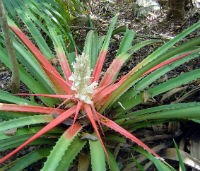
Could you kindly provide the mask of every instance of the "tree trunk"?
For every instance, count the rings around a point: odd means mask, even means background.
[[[12,43],[9,27],[7,22],[6,13],[4,7],[3,2],[4,1],[0,0],[0,14],[2,25],[2,31],[4,34],[5,39],[5,43],[8,55],[10,59],[12,75],[11,80],[11,89],[12,93],[16,93],[19,92],[20,83],[19,72],[18,66],[18,62],[16,58],[15,50],[13,46],[13,41]]]
[[[171,19],[175,20],[175,21],[183,19],[185,14],[185,4],[187,0],[168,0],[168,6],[169,10],[168,8],[167,18],[168,20]]]

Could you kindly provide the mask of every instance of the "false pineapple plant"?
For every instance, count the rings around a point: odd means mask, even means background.
[[[22,93],[14,95],[1,91],[0,104],[1,117],[7,120],[0,123],[0,142],[12,141],[10,146],[1,148],[3,149],[16,148],[0,159],[1,164],[5,162],[29,144],[37,145],[46,144],[54,146],[52,150],[48,149],[36,149],[37,157],[33,157],[33,152],[22,157],[3,167],[6,168],[18,166],[20,162],[25,168],[27,164],[22,164],[26,157],[30,160],[30,164],[42,158],[48,157],[42,169],[43,170],[65,170],[70,168],[70,164],[86,144],[89,140],[91,155],[91,164],[93,170],[106,170],[105,160],[111,170],[119,170],[117,163],[112,154],[108,149],[103,140],[106,136],[106,127],[117,132],[138,145],[159,159],[160,157],[154,151],[128,131],[121,126],[132,117],[125,115],[131,108],[138,104],[143,102],[142,95],[142,91],[139,92],[133,91],[133,87],[141,85],[142,81],[148,78],[148,84],[144,83],[143,89],[145,89],[151,82],[172,69],[167,66],[174,64],[172,68],[190,60],[199,57],[199,50],[196,45],[199,45],[199,39],[195,39],[180,46],[173,49],[172,46],[193,31],[200,27],[199,23],[195,24],[155,51],[124,76],[117,78],[119,72],[124,63],[139,49],[157,41],[144,41],[132,46],[132,42],[135,35],[133,31],[127,29],[116,56],[106,72],[102,76],[102,70],[108,50],[109,43],[117,20],[117,15],[112,20],[107,34],[105,38],[98,39],[97,34],[93,31],[89,31],[82,54],[67,52],[62,39],[52,27],[48,27],[59,63],[59,66],[54,66],[15,24],[9,19],[9,25],[16,37],[15,44],[16,49],[22,54],[24,60],[21,60],[20,73],[21,79],[33,93]],[[9,61],[7,61],[5,50],[1,46],[2,62],[9,67]],[[180,83],[181,85],[200,77],[197,73],[194,78],[190,78]],[[160,70],[160,76],[158,73],[152,81],[148,76]],[[172,84],[171,88],[158,92],[156,95],[178,86],[177,84]],[[29,96],[31,100],[26,100],[19,96]],[[81,132],[87,132],[87,137],[80,136]],[[11,129],[16,129],[12,135],[8,133]],[[80,158],[79,163],[81,168],[84,162]],[[37,96],[40,100],[36,101],[32,98]],[[29,73],[23,68],[30,67]],[[91,125],[95,133],[90,133]],[[54,140],[60,136],[56,144]],[[28,52],[30,58],[24,53]],[[113,120],[108,116],[114,116]],[[45,122],[47,125],[41,127]],[[27,125],[34,126],[26,128]],[[24,43],[25,47],[20,44]],[[32,73],[33,77],[29,77]]]

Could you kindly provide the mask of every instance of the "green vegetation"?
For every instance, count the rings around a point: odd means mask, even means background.
[[[65,171],[75,166],[74,162],[78,161],[78,170],[86,170],[90,167],[94,171],[104,171],[109,170],[114,171],[121,170],[113,150],[108,144],[126,142],[125,138],[137,144],[139,148],[129,148],[136,151],[152,161],[158,170],[176,170],[167,163],[153,150],[132,134],[133,130],[160,123],[176,120],[200,120],[200,103],[196,102],[181,103],[165,105],[132,111],[136,106],[145,102],[152,98],[175,88],[189,83],[200,78],[200,69],[196,69],[169,79],[162,83],[156,82],[159,78],[179,66],[189,61],[200,57],[200,38],[194,38],[184,43],[180,44],[183,39],[191,33],[200,28],[200,22],[194,24],[157,49],[134,67],[125,75],[119,78],[121,67],[128,62],[134,53],[144,47],[162,41],[154,40],[148,40],[135,43],[135,32],[127,28],[114,59],[106,71],[102,74],[103,65],[108,54],[109,46],[118,16],[113,17],[106,35],[100,37],[95,30],[88,31],[82,54],[78,54],[74,41],[69,28],[70,22],[68,17],[72,17],[76,8],[71,6],[76,4],[74,0],[69,1],[71,8],[63,10],[59,8],[64,1],[51,1],[51,5],[45,0],[41,2],[28,0],[23,3],[9,0],[4,2],[8,12],[8,24],[12,32],[13,42],[19,64],[18,68],[20,79],[26,87],[26,93],[13,94],[6,91],[0,90],[0,118],[4,121],[0,122],[0,151],[12,150],[0,159],[1,164],[14,156],[26,146],[34,146],[35,150],[21,155],[2,167],[1,170],[21,170],[40,160],[45,159],[42,171],[54,170],[59,171]],[[6,51],[3,36],[0,35],[0,60],[6,67],[11,68],[11,62]],[[184,168],[178,149],[177,150],[181,167]],[[141,171],[142,167],[132,156],[132,162],[136,162]],[[15,6],[15,10],[11,10],[11,4]],[[72,47],[65,47],[70,42]],[[52,63],[54,59],[59,63]]]

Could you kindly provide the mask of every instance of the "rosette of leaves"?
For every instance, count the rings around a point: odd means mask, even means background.
[[[65,42],[68,46],[68,50],[73,49],[72,52],[76,46],[75,42],[71,33],[70,25],[73,19],[83,13],[83,8],[81,2],[78,0],[69,0],[65,2],[60,0],[55,1],[53,0],[41,0],[43,1],[38,0],[34,1],[30,0],[18,0],[14,1],[10,0],[3,0],[5,7],[9,17],[14,21],[17,26],[25,32],[29,32],[29,35],[33,41],[37,42],[37,44],[41,51],[47,58],[51,58],[53,55],[51,50],[51,46],[52,42],[50,37],[49,32],[47,27],[51,25],[56,30],[57,34],[61,35]]]
[[[116,15],[112,20],[108,31],[106,37],[99,37],[96,32],[90,31],[87,36],[82,54],[68,53],[63,42],[62,38],[53,27],[48,27],[48,31],[54,46],[55,55],[59,62],[56,66],[51,64],[48,59],[28,38],[10,19],[9,26],[15,36],[14,45],[16,49],[18,58],[21,64],[19,68],[21,81],[25,84],[29,92],[14,95],[4,91],[0,90],[0,116],[4,121],[0,123],[0,150],[3,151],[15,148],[0,159],[1,164],[17,154],[26,146],[33,146],[35,150],[21,155],[1,168],[5,170],[21,170],[40,159],[47,158],[41,170],[69,170],[74,159],[79,155],[78,162],[78,170],[87,170],[89,165],[89,160],[91,160],[91,166],[93,171],[109,169],[115,171],[120,169],[113,155],[113,151],[109,149],[108,142],[103,139],[109,139],[107,132],[111,129],[145,149],[148,153],[154,155],[150,158],[154,163],[157,168],[172,170],[173,168],[161,160],[159,156],[154,151],[133,135],[130,131],[134,128],[144,127],[144,120],[146,125],[154,123],[159,123],[177,119],[194,119],[197,121],[200,117],[200,103],[191,103],[160,106],[142,110],[135,112],[128,112],[135,106],[145,101],[144,96],[144,91],[148,92],[148,97],[153,97],[176,87],[200,78],[200,73],[198,69],[180,75],[165,82],[150,88],[148,86],[170,70],[186,62],[199,57],[200,51],[198,47],[200,42],[198,37],[176,47],[173,46],[186,36],[200,27],[200,23],[196,23],[156,50],[136,66],[128,73],[120,78],[118,76],[120,69],[132,56],[132,54],[141,48],[156,41],[145,41],[132,45],[135,34],[132,30],[127,29],[115,58],[105,73],[102,76],[102,70],[108,50],[109,44],[117,18]],[[10,66],[4,46],[0,46],[0,53],[1,55],[0,60],[9,68]],[[25,100],[22,96],[29,97]],[[118,136],[116,142],[121,138]]]

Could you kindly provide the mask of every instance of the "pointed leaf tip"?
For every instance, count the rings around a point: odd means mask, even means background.
[[[59,124],[63,122],[64,120],[68,118],[73,114],[74,114],[75,110],[76,110],[76,106],[75,106],[71,107],[71,108],[64,112],[55,119],[53,120],[48,124],[40,130],[30,138],[22,144],[2,158],[0,160],[0,164],[1,164],[10,158],[17,153],[26,146],[43,135],[47,132],[49,131],[55,127]]]
[[[85,104],[84,107],[85,112],[86,112],[89,119],[92,125],[94,130],[95,130],[95,134],[96,133],[99,140],[103,148],[107,158],[108,158],[108,162],[109,160],[109,158],[108,153],[102,140],[100,133],[99,133],[97,125],[95,121],[97,118],[94,117],[92,110],[90,106],[91,105]]]
[[[129,132],[117,124],[113,121],[105,117],[99,113],[98,112],[98,116],[101,123],[106,126],[112,129],[113,130],[114,130],[127,138],[134,142],[138,145],[145,149],[146,150],[151,153],[155,156],[159,158],[160,158],[160,156],[156,154],[156,153],[140,140]]]

